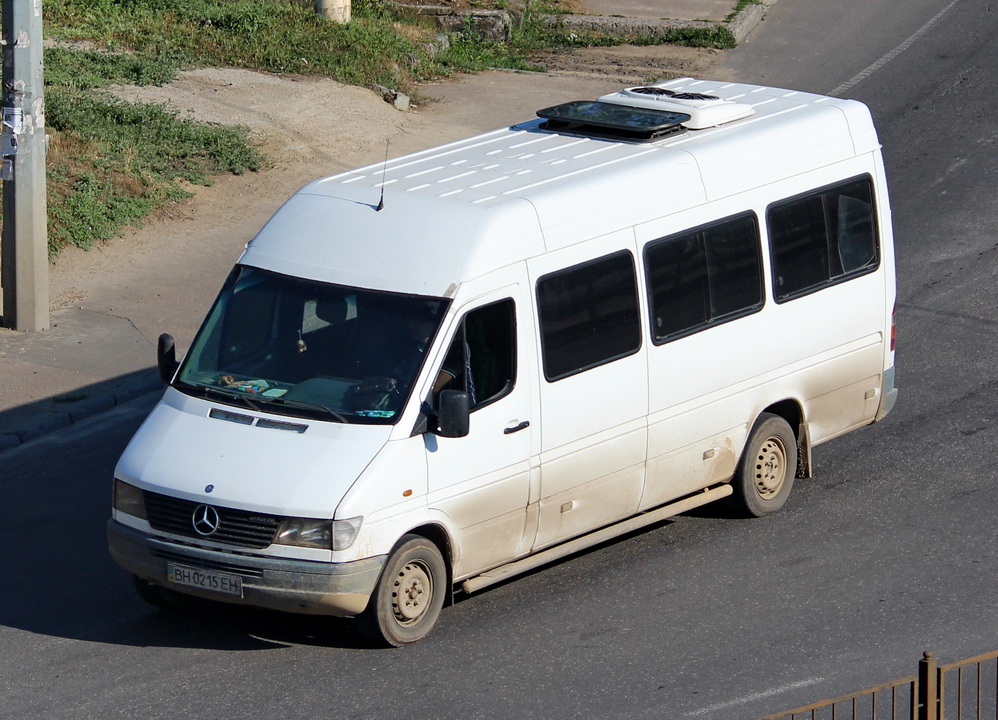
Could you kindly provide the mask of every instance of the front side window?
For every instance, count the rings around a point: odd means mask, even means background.
[[[449,303],[445,299],[368,290],[295,278],[241,265],[232,272],[179,370],[174,386],[185,392],[236,405],[277,413],[352,423],[391,424],[397,419],[423,364],[425,350],[436,333]]]
[[[772,205],[767,212],[773,261],[774,294],[777,301],[782,302],[875,270],[879,264],[879,250],[873,197],[872,182],[869,177],[863,177]]]
[[[756,215],[749,213],[655,241],[645,247],[645,260],[651,304],[651,321],[655,343],[662,343],[761,309],[763,302],[763,283],[760,242]]]
[[[516,372],[515,307],[511,298],[469,312],[463,319],[454,338],[434,385],[434,391],[438,393],[446,388],[467,392],[472,410],[497,400],[510,392],[515,382]]]
[[[633,257],[629,252],[621,252],[544,276],[537,283],[537,296],[545,377],[551,382],[638,352],[641,343],[636,279]]]

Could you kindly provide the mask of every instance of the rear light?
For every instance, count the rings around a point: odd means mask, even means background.
[[[896,300],[892,312],[891,326],[890,337],[890,351],[893,352],[895,351],[896,339],[896,313],[897,311]]]

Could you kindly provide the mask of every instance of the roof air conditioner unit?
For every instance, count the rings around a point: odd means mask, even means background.
[[[751,105],[724,100],[717,96],[691,92],[675,91],[659,85],[627,88],[621,91],[598,98],[599,102],[633,106],[689,114],[691,119],[683,123],[684,127],[695,130],[719,126],[754,114],[754,109]]]

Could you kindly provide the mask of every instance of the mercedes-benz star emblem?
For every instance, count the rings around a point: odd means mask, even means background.
[[[199,505],[194,511],[192,517],[192,523],[193,527],[197,533],[203,536],[208,536],[214,534],[218,529],[220,522],[219,512],[214,507],[207,505]]]

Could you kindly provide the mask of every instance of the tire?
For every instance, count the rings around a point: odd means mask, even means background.
[[[437,546],[422,536],[409,534],[403,537],[394,553],[389,557],[367,608],[356,620],[363,635],[375,643],[398,647],[421,640],[432,630],[439,616],[445,598],[448,579],[446,564]]]
[[[774,414],[764,413],[759,416],[747,442],[734,479],[733,504],[740,513],[753,517],[760,517],[779,511],[788,499],[795,479],[797,464],[797,440],[791,428],[783,418]]]
[[[135,588],[139,596],[147,603],[161,610],[178,613],[193,611],[199,604],[198,599],[194,597],[177,592],[133,575],[132,577]]]

